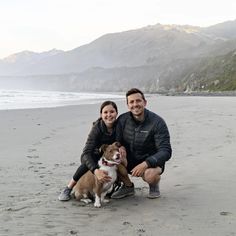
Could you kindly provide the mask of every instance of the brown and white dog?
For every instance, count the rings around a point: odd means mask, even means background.
[[[117,167],[121,162],[121,156],[119,152],[119,150],[120,144],[117,142],[112,143],[114,144],[108,145],[102,145],[101,150],[103,151],[103,155],[100,159],[98,163],[99,167],[99,169],[107,171],[109,176],[112,178],[110,182],[103,183],[99,182],[96,176],[90,171],[86,172],[80,179],[75,186],[73,190],[74,190],[75,198],[82,201],[88,203],[92,201],[88,197],[92,195],[93,197],[95,194],[95,199],[94,206],[97,207],[101,207],[101,203],[104,202],[109,202],[109,200],[104,198],[106,194],[113,185],[117,178]]]

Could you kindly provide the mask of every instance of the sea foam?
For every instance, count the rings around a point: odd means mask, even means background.
[[[18,109],[37,108],[54,107],[71,105],[86,104],[96,103],[100,102],[104,100],[117,100],[124,99],[124,95],[113,94],[107,93],[90,93],[72,92],[50,91],[44,91],[22,90],[0,90],[0,110]]]

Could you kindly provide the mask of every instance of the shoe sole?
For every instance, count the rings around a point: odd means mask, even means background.
[[[61,199],[59,196],[58,199],[60,201],[68,201],[72,198],[65,199]]]
[[[160,194],[156,196],[150,195],[148,195],[147,198],[152,199],[160,198],[162,196]]]
[[[122,195],[113,197],[112,195],[111,198],[112,199],[120,199],[130,196],[134,195],[136,193],[129,193]]]

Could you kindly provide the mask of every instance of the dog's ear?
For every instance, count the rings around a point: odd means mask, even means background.
[[[99,149],[100,154],[101,153],[104,153],[107,148],[109,145],[107,144],[103,144]]]
[[[120,146],[121,148],[121,144],[118,142],[114,142],[113,144],[119,148]]]

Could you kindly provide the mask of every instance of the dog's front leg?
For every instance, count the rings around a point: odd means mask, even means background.
[[[101,206],[101,196],[98,196],[97,192],[95,195],[95,199],[94,206],[100,208]]]
[[[107,193],[107,191],[102,193],[101,194],[101,202],[105,203],[109,203],[110,202],[109,199],[105,199],[105,197]]]

